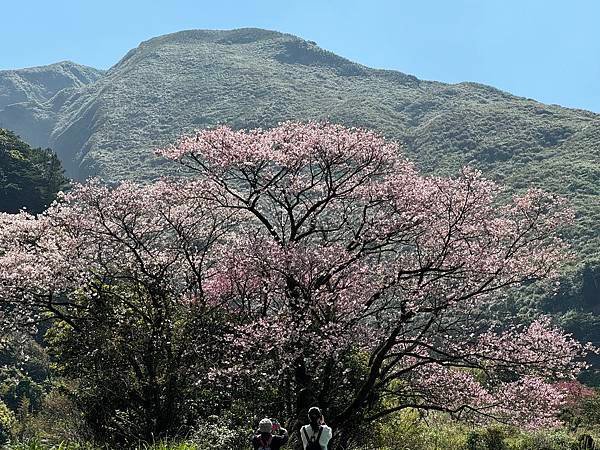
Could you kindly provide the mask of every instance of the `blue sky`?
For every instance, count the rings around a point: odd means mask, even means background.
[[[257,27],[287,32],[318,42],[320,46],[350,59],[372,67],[395,69],[425,79],[449,82],[474,81],[491,85],[518,95],[543,101],[600,112],[600,0],[373,0],[365,1],[343,0],[213,0],[118,0],[0,0],[0,69],[18,68],[68,60],[100,68],[108,68],[143,40],[166,33],[193,28],[222,29]]]

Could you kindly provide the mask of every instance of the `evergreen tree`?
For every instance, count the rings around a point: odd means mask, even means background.
[[[68,180],[65,176],[62,166],[56,154],[49,149],[32,148],[11,131],[0,129],[0,211],[14,213],[24,208],[33,213],[42,212],[56,197],[56,193],[68,185]]]

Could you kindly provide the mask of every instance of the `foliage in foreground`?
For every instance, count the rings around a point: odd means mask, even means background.
[[[390,417],[376,428],[364,444],[351,446],[346,450],[596,450],[600,441],[600,428],[581,428],[575,431],[564,428],[551,430],[525,431],[510,427],[471,427],[454,422],[443,416],[433,415],[426,418],[420,416],[418,412],[413,410],[407,410]],[[249,448],[248,441],[240,441],[236,442],[219,439],[215,433],[225,431],[222,427],[217,426],[204,434],[182,441],[161,441],[154,443],[144,443],[132,444],[128,449],[143,450],[238,450]],[[54,444],[34,439],[23,443],[16,443],[6,446],[6,450],[109,450],[107,446],[94,445],[90,443],[59,442]]]

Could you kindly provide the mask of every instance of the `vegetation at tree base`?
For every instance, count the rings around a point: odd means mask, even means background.
[[[15,418],[13,412],[6,406],[2,400],[0,400],[0,445],[6,444],[10,440],[10,436],[11,430],[14,425]]]
[[[0,211],[15,213],[24,208],[33,213],[40,213],[54,201],[58,192],[67,186],[68,181],[64,176],[62,166],[56,155],[51,150],[33,149],[14,134],[8,130],[0,129]]]
[[[592,427],[571,431],[566,429],[547,431],[526,431],[508,427],[471,427],[458,424],[440,415],[431,415],[426,418],[422,417],[415,411],[408,410],[395,416],[377,428],[368,443],[353,448],[353,450],[597,450],[600,437],[597,424]],[[218,420],[204,427],[202,437],[191,437],[183,441],[177,440],[132,444],[128,449],[143,450],[238,450],[249,448],[247,436],[252,432],[251,428],[232,429],[229,423]],[[33,438],[26,442],[6,446],[6,450],[106,450],[105,446],[85,442],[53,440],[48,441],[48,435],[45,439]],[[228,437],[237,433],[244,437],[239,441],[234,441]]]

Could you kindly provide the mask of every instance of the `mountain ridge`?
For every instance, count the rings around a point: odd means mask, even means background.
[[[506,98],[520,99],[544,105],[535,100],[517,96],[488,85],[467,81],[454,84],[448,84],[435,81],[420,80],[413,76],[394,70],[370,68],[334,54],[317,46],[315,42],[305,40],[291,34],[257,28],[241,28],[232,30],[184,30],[156,37],[143,41],[135,48],[131,50],[119,61],[109,69],[105,71],[84,66],[68,61],[63,61],[45,66],[39,66],[30,68],[0,71],[0,77],[7,72],[26,72],[68,65],[87,69],[100,74],[93,81],[77,86],[68,86],[74,88],[92,84],[100,78],[110,77],[114,72],[124,68],[127,62],[137,55],[147,57],[154,56],[143,54],[158,47],[173,44],[183,44],[198,41],[232,45],[240,45],[267,40],[284,40],[287,45],[287,54],[283,52],[276,55],[274,59],[278,59],[281,63],[298,64],[313,66],[330,66],[339,68],[340,64],[347,65],[346,69],[351,73],[344,73],[342,68],[342,75],[350,76],[367,73],[386,79],[411,83],[416,86],[426,84],[445,87],[465,87],[488,92]],[[589,116],[599,116],[593,112],[574,108],[565,108],[559,105],[545,105],[574,111]],[[51,100],[49,95],[44,101]],[[0,109],[6,105],[0,104]],[[307,61],[312,55],[313,59]]]
[[[67,60],[63,60],[58,62],[46,65],[17,69],[0,70],[0,83],[17,82],[17,79],[36,88],[32,93],[34,98],[28,97],[22,97],[23,100],[28,100],[47,101],[61,90],[65,88],[84,85],[95,81],[103,75],[104,71],[91,67],[78,64]],[[19,86],[13,86],[14,92],[9,91],[9,86],[0,84],[0,108],[16,102],[9,94],[25,93],[18,90]],[[47,74],[54,75],[50,77],[43,77]],[[21,99],[17,96],[16,100]]]
[[[34,145],[53,148],[61,158],[68,173],[80,179],[98,175],[113,182],[124,179],[149,180],[178,170],[156,159],[151,150],[172,142],[181,134],[223,123],[239,128],[269,127],[286,120],[324,120],[371,128],[402,144],[407,155],[424,171],[451,174],[466,164],[476,165],[491,177],[517,190],[536,186],[570,197],[589,225],[580,237],[580,241],[599,241],[600,212],[585,205],[598,203],[600,189],[594,180],[599,179],[600,113],[545,104],[478,83],[466,82],[451,84],[423,80],[397,71],[370,68],[318,47],[315,43],[290,34],[254,28],[233,30],[186,30],[143,41],[105,72],[90,70],[88,78],[78,81],[71,77],[65,88],[53,93],[49,90],[43,95],[34,89],[26,100],[0,107],[0,124],[12,129]],[[50,69],[62,72],[73,70],[61,63]],[[590,255],[594,245],[583,245]]]

